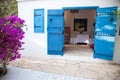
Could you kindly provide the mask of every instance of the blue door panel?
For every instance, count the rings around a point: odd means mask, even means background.
[[[57,33],[56,34],[52,33],[49,33],[48,38],[49,41],[53,43],[51,44],[52,43],[47,43],[49,44],[48,47],[49,45],[48,49],[58,50],[62,50],[62,48],[63,48],[61,44],[62,44],[62,43],[61,39],[62,41],[61,34]],[[53,35],[54,35],[54,36],[53,37]],[[57,43],[56,44],[56,42],[57,42]],[[52,46],[51,47],[51,45],[52,45]]]
[[[97,16],[96,22],[97,20],[96,25],[96,30],[95,31],[99,34],[100,33],[108,35],[115,35],[116,29],[116,16]],[[115,20],[114,21],[110,21],[111,17]]]
[[[108,15],[113,15],[113,13],[114,15],[113,10],[117,10],[117,7],[107,7],[105,8],[97,8],[98,15],[102,15],[100,14],[105,15],[107,14]],[[103,12],[104,12],[104,13],[103,14]]]
[[[48,16],[63,16],[64,12],[63,14],[63,10],[57,9],[53,9],[55,10],[48,10]]]
[[[48,41],[50,42],[48,43],[48,50],[49,50],[48,54],[63,55],[63,46],[61,45],[62,44],[62,41],[61,42],[62,38],[61,38],[61,34],[57,33],[54,35],[54,33],[49,33],[49,35],[48,35]],[[54,36],[53,36],[54,35]],[[51,43],[50,43],[51,42]],[[52,46],[51,46],[52,45]]]
[[[112,60],[114,51],[114,43],[115,39],[116,27],[116,15],[113,14],[113,11],[118,9],[116,8],[118,7],[112,7],[108,8],[98,8],[97,11],[96,21],[95,30],[94,45],[94,58],[99,58],[108,60]]]
[[[100,53],[100,55],[106,55],[107,57],[107,55],[112,57],[114,55],[109,53],[113,53],[114,46],[113,48],[114,44],[114,37],[112,36],[113,37],[109,36],[105,37],[107,36],[95,36],[95,48],[94,48],[96,53]],[[98,46],[99,46],[99,47],[98,48]]]
[[[63,26],[63,22],[59,20],[63,20],[63,17],[59,16],[49,16],[48,19],[49,24],[47,25],[49,26],[48,29],[49,32],[58,32],[58,33],[63,31],[63,28],[60,26]],[[58,26],[58,24],[59,24],[59,25]]]
[[[63,35],[64,31],[64,21],[63,10],[48,10],[48,30],[47,28],[48,32],[48,54],[57,55],[62,55],[65,53],[63,52],[64,46],[64,33]]]

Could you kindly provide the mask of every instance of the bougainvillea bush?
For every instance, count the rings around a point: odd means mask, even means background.
[[[24,22],[24,20],[15,15],[11,15],[13,16],[7,16],[3,18],[0,18],[0,63],[7,63],[12,60],[15,60],[16,58],[20,58],[20,56],[19,51],[22,46],[22,44],[24,44],[24,42],[22,42],[22,40],[24,37],[24,30],[23,32],[22,28],[24,25],[25,20]]]

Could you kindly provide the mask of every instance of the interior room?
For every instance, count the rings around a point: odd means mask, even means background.
[[[65,51],[65,55],[69,55],[84,56],[92,56],[93,52],[92,47],[91,49],[91,44],[93,47],[94,41],[94,32],[96,17],[96,10],[94,9],[84,9],[86,10],[82,9],[80,10],[76,9],[72,9],[74,10],[65,10],[64,13],[65,26],[64,28],[65,32],[64,34],[65,38],[64,42],[65,40],[65,48],[64,53]],[[80,51],[80,55],[79,53]]]

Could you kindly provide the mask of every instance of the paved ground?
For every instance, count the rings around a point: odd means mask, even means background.
[[[8,74],[6,75],[2,78],[0,80],[120,80],[120,65],[111,63],[111,62],[102,61],[94,62],[82,61],[76,60],[78,61],[72,60],[63,60],[57,59],[41,58],[37,58],[23,57],[22,59],[15,61],[10,64],[11,66],[9,67]],[[14,66],[16,67],[11,67]]]
[[[26,69],[15,67],[9,66],[8,69],[8,73],[4,76],[0,78],[0,80],[94,80],[92,79],[88,79],[77,77],[72,76],[68,76],[56,74],[43,72],[31,70],[30,69]]]

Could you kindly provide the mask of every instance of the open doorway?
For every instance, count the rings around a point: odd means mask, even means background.
[[[66,55],[66,45],[70,45],[68,47],[71,45],[75,45],[74,46],[83,44],[90,49],[89,45],[94,44],[94,53],[93,57],[96,58],[104,59],[108,60],[112,60],[114,51],[114,46],[116,30],[116,19],[117,19],[116,15],[112,12],[118,9],[116,8],[118,7],[97,8],[99,7],[82,7],[82,9],[80,8],[71,8],[56,9],[48,10],[48,54],[53,55],[64,55],[64,51]],[[84,51],[82,52],[86,51],[84,49],[80,48],[78,48],[78,50],[81,49]],[[67,44],[66,42],[66,38],[69,39]],[[65,27],[65,34],[63,32]],[[66,31],[66,27],[70,27],[67,29]],[[81,54],[79,50],[78,53],[79,54]],[[64,39],[64,35],[65,36],[65,40]],[[64,45],[64,40],[65,42],[65,44]],[[75,53],[73,52],[72,52],[73,54]],[[96,15],[97,12],[97,17]],[[95,28],[94,26],[95,23]],[[67,38],[66,35],[68,36]],[[65,51],[64,49],[65,46]],[[64,13],[64,17],[63,15]],[[68,34],[66,34],[67,32]],[[95,33],[95,35],[93,34]],[[94,42],[93,40],[94,38]],[[80,28],[82,29],[79,29]],[[95,29],[95,32],[94,31]]]
[[[92,56],[93,54],[93,50],[91,49],[93,45],[94,43],[94,31],[95,27],[96,15],[96,9],[71,9],[73,10],[69,9],[71,10],[65,10],[64,13],[64,23],[65,21],[64,25],[65,24],[64,28],[65,32],[64,35],[65,41],[64,39],[65,43],[65,51],[64,49],[65,55],[83,56]],[[91,48],[90,47],[91,45]]]

